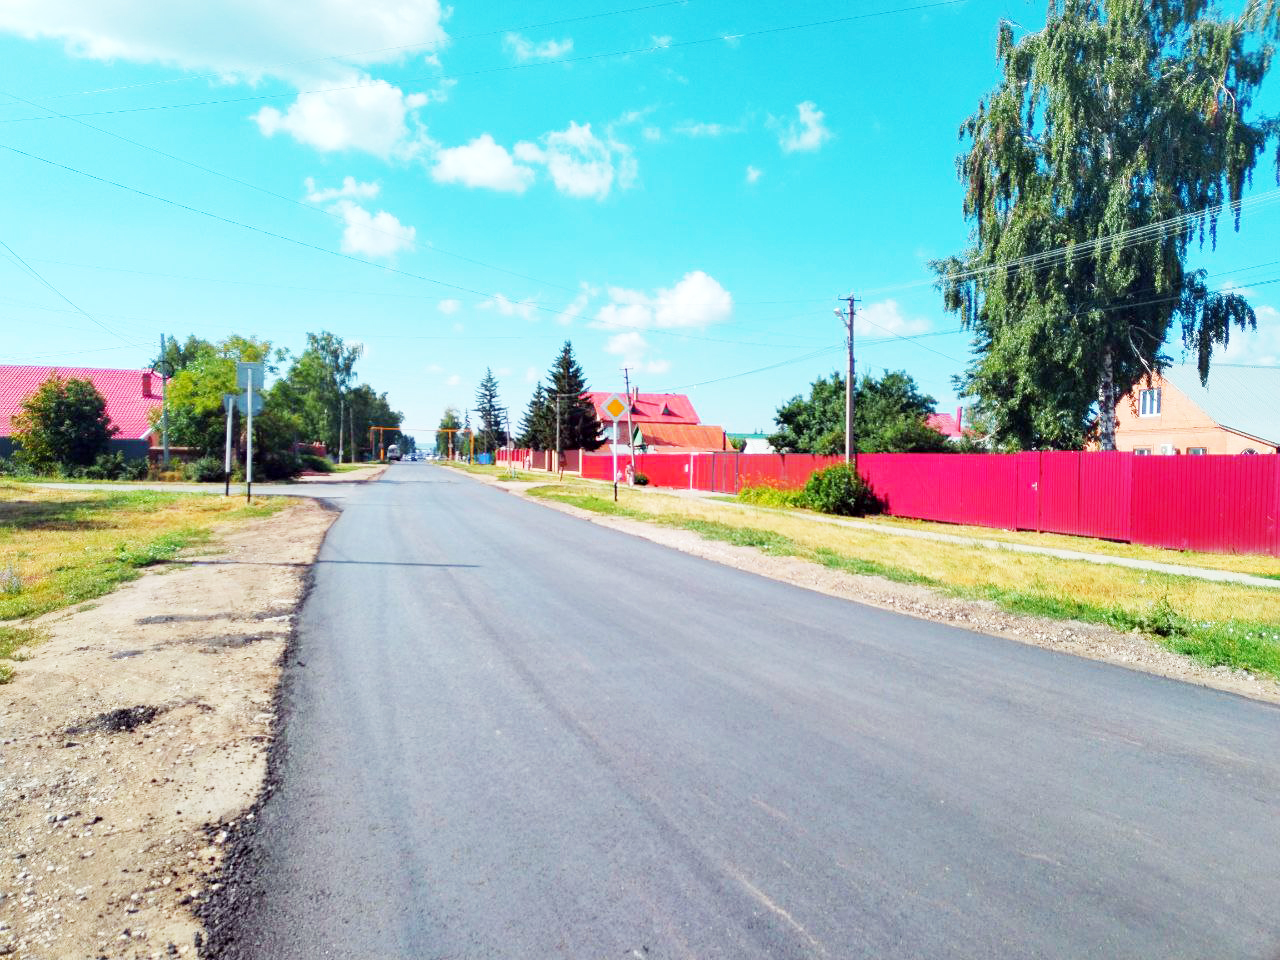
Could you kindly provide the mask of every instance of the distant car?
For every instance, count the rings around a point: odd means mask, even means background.
[[[386,448],[386,456],[388,461],[400,461],[402,458],[401,452],[398,446],[393,443]]]

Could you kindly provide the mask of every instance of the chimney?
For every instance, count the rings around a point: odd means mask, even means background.
[[[152,374],[149,370],[142,373],[142,397],[149,398],[153,396],[152,391]]]
[[[964,409],[962,406],[958,406],[956,412],[955,418],[957,433],[962,435],[963,429],[963,423]]]

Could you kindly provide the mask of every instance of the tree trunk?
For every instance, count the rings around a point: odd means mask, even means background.
[[[1115,451],[1116,401],[1115,383],[1113,373],[1113,358],[1110,346],[1104,348],[1098,396],[1099,413],[1098,417],[1100,450]]]

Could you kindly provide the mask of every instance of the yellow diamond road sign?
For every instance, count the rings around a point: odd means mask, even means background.
[[[626,412],[626,404],[618,395],[614,394],[609,397],[603,405],[603,409],[610,415],[615,422]]]

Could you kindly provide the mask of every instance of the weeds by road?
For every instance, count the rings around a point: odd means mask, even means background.
[[[144,568],[172,561],[181,550],[203,543],[220,522],[269,516],[286,505],[279,499],[265,500],[246,506],[238,499],[141,491],[50,490],[13,483],[0,483],[0,660],[12,660],[39,637],[34,631],[17,623],[63,607],[92,600],[139,576]],[[13,668],[0,662],[0,684],[12,678]]]
[[[755,548],[770,554],[803,558],[845,572],[925,586],[953,596],[990,600],[1008,612],[1104,624],[1122,631],[1140,631],[1170,649],[1211,666],[1225,665],[1280,679],[1280,596],[1274,591],[1030,554],[1013,554],[976,546],[928,543],[862,530],[837,527],[803,515],[761,512],[749,516],[687,499],[623,491],[617,503],[588,489],[555,485],[532,488],[529,494],[606,515],[625,517],[689,530],[707,538]]]

